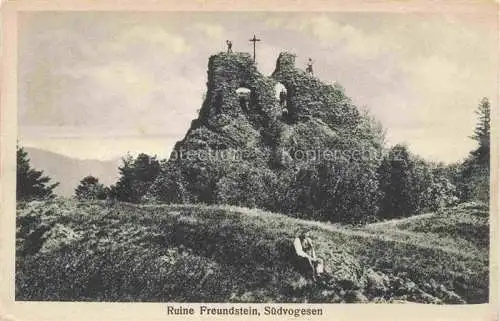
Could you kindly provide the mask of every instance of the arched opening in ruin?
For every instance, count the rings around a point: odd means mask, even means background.
[[[238,97],[240,104],[241,108],[245,111],[248,111],[248,106],[250,101],[251,91],[250,89],[242,86],[235,90]]]
[[[274,87],[275,91],[275,96],[279,101],[280,95],[283,91],[286,95],[287,92],[287,90],[286,88],[281,82],[277,82]]]
[[[275,86],[275,98],[279,101],[279,105],[281,109],[281,113],[284,118],[288,117],[289,115],[288,96],[286,87],[281,83],[279,81]]]

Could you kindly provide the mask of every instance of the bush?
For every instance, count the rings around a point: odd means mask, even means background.
[[[378,216],[382,218],[388,218],[405,217],[428,211],[435,211],[442,208],[456,204],[456,188],[446,177],[437,165],[429,163],[410,153],[405,145],[396,145],[389,150],[378,170],[381,193],[382,191],[383,196],[380,200],[380,211]]]
[[[161,169],[160,163],[156,158],[156,156],[150,156],[141,152],[135,159],[130,155],[128,155],[122,159],[123,165],[119,167],[120,177],[116,185],[112,187],[113,192],[113,196],[122,201],[137,203],[141,202],[148,192],[151,186],[159,174]]]
[[[102,185],[104,184],[100,184],[98,179],[92,176],[87,176],[82,179],[79,184],[75,190],[75,198],[79,200],[105,200],[108,196],[109,190]]]

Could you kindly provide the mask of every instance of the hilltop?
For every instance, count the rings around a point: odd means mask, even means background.
[[[483,303],[488,301],[488,211],[485,205],[469,203],[438,213],[433,213],[356,228],[299,219],[260,210],[229,206],[185,205],[149,205],[82,203],[66,200],[56,200],[48,202],[19,203],[17,217],[16,300],[33,300],[225,302],[376,302]],[[305,228],[310,230],[317,249],[332,277],[327,286],[313,286],[294,269],[291,242],[298,231]]]
[[[341,86],[327,84],[295,67],[295,55],[284,52],[278,56],[275,72],[269,77],[260,74],[249,53],[220,53],[209,58],[207,77],[207,94],[197,118],[193,121],[184,138],[175,145],[174,152],[151,188],[149,198],[172,203],[188,203],[227,204],[260,208],[289,214],[333,220],[353,220],[357,217],[374,212],[378,194],[377,189],[376,169],[381,161],[375,157],[381,154],[383,142],[382,133],[371,118],[359,110],[344,93]],[[285,90],[285,99],[281,101],[279,95],[279,87]],[[314,195],[304,191],[304,187],[319,192]],[[360,157],[363,152],[369,157]]]

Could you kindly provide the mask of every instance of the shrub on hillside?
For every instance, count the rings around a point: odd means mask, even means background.
[[[130,155],[128,155],[122,159],[123,165],[119,167],[120,177],[117,183],[112,188],[112,193],[118,200],[135,203],[141,202],[148,192],[151,186],[160,172],[161,168],[160,163],[156,158],[156,156],[150,156],[141,152],[135,159]]]
[[[378,184],[375,170],[369,167],[351,163],[346,160],[336,159],[332,161],[311,162],[308,167],[299,170],[296,175],[283,203],[288,203],[288,211],[302,213],[301,217],[354,224],[366,222],[376,215],[378,209],[377,205],[379,199]]]
[[[107,188],[103,184],[99,183],[98,178],[91,176],[87,176],[82,179],[78,185],[75,190],[75,198],[79,200],[103,200],[107,198],[109,192]]]
[[[69,210],[65,202],[58,199],[50,201],[35,201],[18,203],[18,209],[16,217],[16,251],[20,256],[31,255],[41,250],[45,242],[50,238],[52,228],[57,225],[57,222],[64,213]]]
[[[227,204],[250,207],[274,208],[277,206],[276,199],[277,177],[271,170],[264,168],[260,169],[246,166],[239,166],[218,181],[216,185],[215,198],[215,203]]]
[[[391,148],[388,153],[383,159],[378,171],[381,192],[383,196],[380,201],[380,211],[378,216],[382,218],[387,218],[406,217],[426,211],[434,211],[447,206],[453,205],[457,202],[456,195],[456,188],[435,165],[429,163],[410,153],[405,145],[398,145]]]

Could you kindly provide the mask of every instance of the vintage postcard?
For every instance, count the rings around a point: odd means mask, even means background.
[[[7,1],[2,8],[1,152],[1,242],[2,246],[0,320],[164,320],[177,319],[328,320],[497,320],[498,166],[498,3],[491,1],[458,1],[302,2],[232,3],[220,1],[162,2]]]

